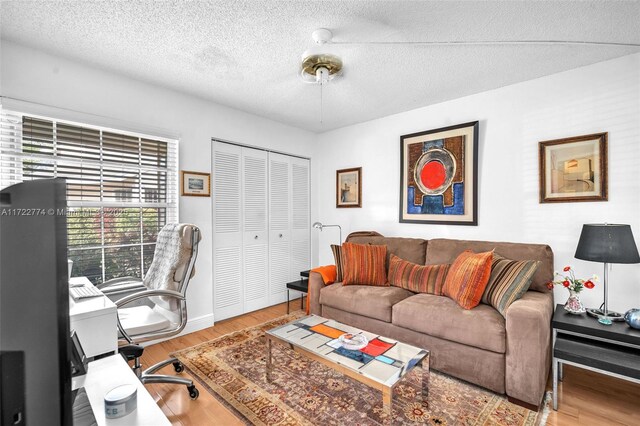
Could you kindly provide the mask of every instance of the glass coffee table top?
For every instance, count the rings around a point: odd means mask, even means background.
[[[353,327],[328,319],[314,315],[310,315],[265,332],[271,337],[299,348],[358,373],[386,387],[392,386],[417,365],[422,363],[423,359],[429,355],[429,351]],[[365,336],[369,342],[367,346],[359,350],[348,350],[343,348],[338,338],[344,333],[361,334]]]

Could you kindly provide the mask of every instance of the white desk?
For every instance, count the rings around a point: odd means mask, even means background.
[[[71,330],[75,330],[85,353],[88,358],[107,353],[117,353],[118,342],[117,333],[117,309],[115,304],[108,297],[104,296],[75,300],[70,296],[70,325]],[[92,286],[91,282],[85,277],[74,277],[69,280],[71,284],[83,283],[86,286]]]
[[[72,379],[72,389],[84,387],[98,425],[113,426],[125,425],[130,426],[134,425],[159,426],[171,424],[162,411],[128,365],[120,355],[114,355],[88,363],[87,375]],[[106,419],[103,398],[108,391],[122,384],[134,384],[137,388],[137,410],[125,416],[115,419]]]

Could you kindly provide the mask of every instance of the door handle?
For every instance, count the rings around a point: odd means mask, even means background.
[[[280,232],[279,237],[282,238],[283,236],[282,232],[281,234]]]
[[[255,239],[257,240],[259,238],[258,235],[255,235],[254,238]]]

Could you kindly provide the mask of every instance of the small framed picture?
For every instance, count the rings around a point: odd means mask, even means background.
[[[181,171],[181,196],[199,196],[210,197],[210,174],[190,171]]]
[[[361,177],[362,167],[354,168],[337,170],[336,175],[336,208],[362,207],[362,186]]]
[[[607,145],[608,134],[606,132],[555,140],[539,142],[539,203],[570,202],[595,201],[608,201],[607,187],[608,176]]]

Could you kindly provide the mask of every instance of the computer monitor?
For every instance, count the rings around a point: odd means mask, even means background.
[[[2,353],[2,371],[13,377],[2,377],[2,424],[39,425],[72,425],[69,306],[67,262],[66,199],[66,184],[64,179],[45,179],[16,184],[0,191],[0,349]],[[22,358],[23,369],[19,370]]]

